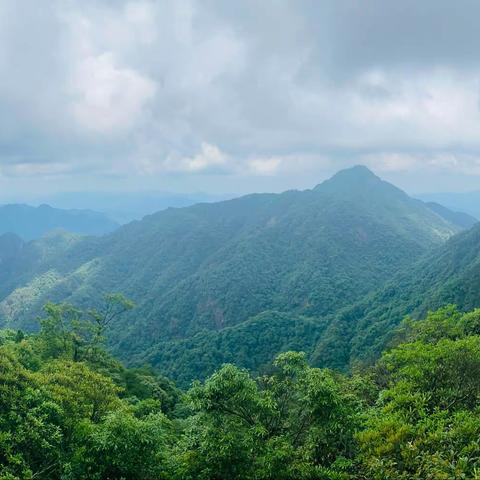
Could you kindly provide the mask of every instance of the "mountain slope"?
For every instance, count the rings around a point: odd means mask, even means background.
[[[21,255],[22,248],[24,247],[24,243],[20,237],[12,233],[6,233],[0,236],[0,284],[4,284],[12,275],[12,270],[17,260]]]
[[[452,210],[464,212],[476,218],[480,219],[480,191],[475,191],[471,192],[464,192],[438,193],[422,194],[417,197],[426,202],[436,202]]]
[[[36,207],[20,204],[11,204],[9,205],[0,206],[0,235],[4,233],[13,233],[19,236],[26,241],[38,238],[50,231],[57,229],[62,229],[74,233],[89,235],[100,235],[111,232],[117,228],[118,224],[102,214],[88,210],[65,210],[53,208],[47,205],[43,205]]]
[[[375,359],[389,342],[395,329],[407,314],[415,318],[421,318],[429,310],[434,310],[447,304],[455,304],[465,311],[480,307],[480,223],[471,229],[455,236],[444,245],[392,278],[383,288],[367,297],[353,306],[345,309],[329,321],[329,326],[323,333],[322,338],[316,347],[313,357],[316,363],[336,367],[343,367],[356,361],[369,362]]]
[[[426,202],[427,207],[445,219],[453,224],[457,225],[462,228],[468,229],[475,225],[478,221],[476,218],[466,213],[453,211],[447,208],[440,204],[433,202]]]
[[[81,239],[59,235],[33,242],[23,249],[11,276],[0,288],[0,317],[4,323],[31,328],[36,314],[47,300],[72,302],[80,305],[98,302],[103,292],[120,291],[135,301],[138,307],[111,331],[113,348],[126,359],[142,362],[148,357],[167,371],[172,367],[165,359],[165,352],[191,349],[193,337],[201,342],[200,352],[207,356],[208,338],[245,338],[251,330],[247,322],[265,311],[271,316],[285,313],[298,320],[290,322],[281,321],[288,331],[275,348],[289,344],[289,336],[310,344],[310,338],[296,332],[316,322],[315,336],[323,331],[324,320],[376,290],[398,271],[442,243],[460,229],[418,201],[380,179],[363,166],[341,172],[312,190],[248,196],[214,204],[201,204],[187,208],[166,210],[127,225],[104,237]],[[256,324],[259,335],[272,335],[266,316]],[[263,360],[251,350],[252,362],[258,366]],[[210,364],[216,366],[224,360],[218,356]]]

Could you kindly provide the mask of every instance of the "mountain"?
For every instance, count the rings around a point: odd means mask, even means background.
[[[12,270],[18,259],[21,255],[22,250],[24,246],[24,242],[19,236],[12,233],[6,233],[1,235],[0,236],[0,283],[4,283],[12,274]]]
[[[145,216],[172,207],[179,208],[193,205],[197,203],[208,203],[232,198],[236,195],[225,195],[219,196],[199,193],[186,194],[150,191],[152,192],[72,192],[55,194],[41,199],[43,203],[47,203],[56,207],[64,209],[89,209],[103,213],[120,224],[125,224],[134,220],[140,220]]]
[[[426,202],[434,202],[443,205],[452,210],[464,212],[480,220],[480,191],[476,191],[472,192],[461,192],[439,193],[422,194],[417,197]]]
[[[23,242],[21,238],[17,235],[13,233],[5,233],[0,236],[0,264],[3,265],[8,261],[11,261],[18,257],[23,246]]]
[[[284,348],[313,348],[322,338],[330,320],[339,310],[347,308],[381,287],[398,272],[443,243],[461,229],[432,210],[422,202],[411,198],[362,166],[343,171],[311,190],[286,192],[282,194],[255,194],[232,200],[177,209],[171,208],[127,225],[104,237],[85,238],[55,234],[27,244],[18,257],[9,277],[0,286],[0,320],[7,325],[34,328],[36,315],[47,300],[71,302],[78,305],[95,304],[104,292],[120,291],[138,304],[134,311],[124,316],[110,333],[112,348],[130,363],[152,362],[168,373],[186,382],[195,375],[206,375],[225,360],[241,360],[256,368]],[[186,367],[180,373],[178,365]]]
[[[65,210],[53,208],[48,205],[41,205],[37,207],[21,204],[10,204],[8,205],[0,206],[0,235],[4,233],[13,233],[19,236],[26,241],[38,238],[51,230],[60,229],[75,233],[87,235],[100,235],[111,232],[117,228],[118,224],[107,217],[103,214],[88,210]]]
[[[392,338],[396,328],[407,315],[413,318],[421,318],[427,313],[448,304],[454,304],[464,311],[480,308],[480,223],[471,229],[454,236],[444,245],[438,248],[395,276],[378,291],[371,294],[354,305],[343,310],[330,320],[327,328],[323,333],[321,341],[316,345],[313,357],[315,363],[341,368],[359,361],[369,363],[376,359]]]
[[[427,207],[448,221],[462,228],[466,229],[470,228],[478,222],[476,218],[466,213],[453,211],[435,202],[426,202]]]

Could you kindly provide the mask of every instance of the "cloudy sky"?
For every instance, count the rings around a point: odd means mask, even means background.
[[[480,189],[480,27],[480,3],[476,0],[310,0],[215,1],[209,0],[77,0],[0,0],[0,198],[72,190],[142,190],[227,192],[272,191],[313,186],[340,168],[363,163],[410,192]]]

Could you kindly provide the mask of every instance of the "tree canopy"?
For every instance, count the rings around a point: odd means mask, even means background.
[[[260,375],[231,364],[224,365],[203,382],[195,381],[185,392],[150,367],[127,369],[104,350],[105,337],[98,330],[98,318],[106,318],[104,312],[121,312],[132,305],[121,296],[108,296],[103,311],[81,311],[68,305],[47,304],[38,334],[3,329],[0,334],[0,480],[39,479],[238,480],[457,479],[480,478],[480,309],[464,314],[451,305],[431,313],[422,321],[404,320],[391,346],[373,366],[345,374],[310,366],[304,353],[289,351],[278,355]]]

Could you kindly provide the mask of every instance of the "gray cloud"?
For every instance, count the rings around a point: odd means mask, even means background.
[[[362,161],[390,179],[416,190],[430,189],[433,180],[444,190],[455,176],[454,188],[472,188],[472,178],[480,178],[479,62],[478,57],[480,3],[468,0],[458,3],[442,0],[414,1],[355,0],[253,1],[240,2],[179,0],[75,1],[4,0],[0,5],[0,187],[4,190],[81,188],[92,183],[105,188],[167,187],[239,191],[309,186],[339,168]]]

